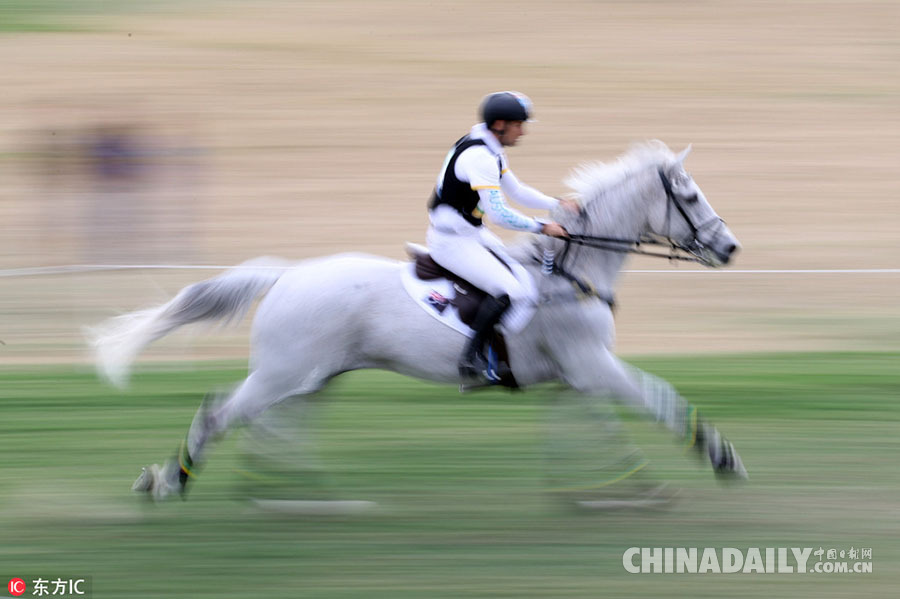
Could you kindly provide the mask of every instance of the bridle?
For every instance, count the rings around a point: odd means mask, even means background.
[[[615,252],[665,258],[676,261],[695,262],[706,265],[712,265],[710,245],[720,236],[724,222],[717,214],[697,226],[683,204],[697,199],[695,195],[684,199],[674,193],[671,182],[663,169],[659,168],[657,172],[667,197],[665,235],[661,236],[651,235],[644,235],[638,238],[624,238],[597,236],[571,233],[568,239],[563,239],[565,247],[557,263],[559,267],[563,266],[573,245]],[[671,236],[671,219],[674,208],[684,220],[690,231],[690,237],[684,241],[674,241]],[[644,250],[642,246],[664,246],[670,249],[669,253],[656,252]],[[705,241],[701,241],[701,235],[708,230],[713,230],[712,236]],[[579,222],[583,222],[588,215],[583,210],[579,217]]]
[[[667,234],[665,238],[673,247],[687,252],[695,257],[694,261],[706,264],[710,261],[704,257],[710,250],[709,248],[721,234],[724,221],[718,215],[714,215],[699,225],[695,225],[682,202],[695,202],[697,198],[696,194],[687,198],[681,198],[673,192],[671,183],[661,167],[657,169],[662,184],[667,196],[666,227]],[[671,240],[670,230],[670,220],[671,208],[674,204],[691,231],[691,238],[686,242],[679,244]],[[704,243],[700,238],[701,232],[713,229],[712,236]]]
[[[694,221],[684,206],[685,202],[696,201],[696,195],[684,198],[680,197],[674,193],[671,182],[661,167],[657,171],[667,198],[666,210],[665,235],[643,235],[638,238],[623,238],[599,236],[570,233],[568,238],[562,239],[565,245],[560,257],[555,258],[553,252],[545,249],[542,255],[533,257],[541,264],[541,270],[544,275],[555,274],[568,280],[583,294],[597,296],[613,305],[613,299],[597,292],[591,284],[573,275],[565,265],[573,246],[577,246],[615,252],[666,258],[672,261],[694,262],[709,266],[716,264],[711,257],[715,255],[709,247],[721,234],[724,221],[716,215],[698,225]],[[674,208],[684,220],[690,231],[690,237],[683,241],[674,241],[671,236],[671,219]],[[669,247],[669,253],[648,251],[641,248],[648,246]],[[713,231],[711,237],[705,242],[701,240],[701,235],[709,230]],[[588,215],[583,208],[579,216],[579,223],[583,224]]]

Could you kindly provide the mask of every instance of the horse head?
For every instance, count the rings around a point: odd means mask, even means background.
[[[663,238],[675,246],[694,255],[705,265],[714,267],[727,264],[740,246],[738,240],[712,207],[691,174],[685,170],[684,161],[691,150],[690,145],[676,156],[657,165],[658,184],[654,193],[649,194],[648,220],[646,233]]]
[[[621,239],[623,243],[607,242],[606,249],[624,250],[628,240],[661,242],[689,254],[706,266],[720,266],[728,263],[739,248],[739,242],[709,203],[698,185],[684,167],[684,161],[691,150],[690,146],[675,156],[662,142],[655,141],[637,145],[612,164],[595,163],[579,167],[566,181],[582,205],[581,215],[576,219],[572,216],[561,222],[571,232],[582,233],[600,239]]]

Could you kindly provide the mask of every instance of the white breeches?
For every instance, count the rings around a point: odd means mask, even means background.
[[[533,307],[537,300],[537,291],[531,277],[523,267],[508,255],[500,239],[484,227],[473,228],[471,234],[462,234],[454,232],[447,232],[430,227],[425,238],[432,257],[436,263],[465,279],[495,297],[509,295],[511,303],[510,315],[513,323],[504,318],[504,322],[510,329],[518,329],[516,314],[521,313],[521,317],[530,318]],[[511,269],[506,268],[491,252],[504,261]]]

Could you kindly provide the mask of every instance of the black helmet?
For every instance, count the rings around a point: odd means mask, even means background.
[[[481,117],[489,129],[496,120],[515,121],[529,121],[532,113],[532,104],[529,98],[523,94],[512,91],[505,91],[490,94],[486,96],[481,105]]]

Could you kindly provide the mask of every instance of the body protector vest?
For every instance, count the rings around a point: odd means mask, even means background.
[[[446,162],[441,188],[435,187],[429,206],[430,210],[442,204],[448,205],[455,209],[468,222],[474,226],[481,226],[483,213],[478,207],[479,199],[478,191],[471,189],[470,183],[459,180],[455,174],[456,161],[463,151],[473,146],[486,145],[485,141],[478,139],[472,139],[467,135],[456,142]],[[501,171],[500,160],[498,156],[498,172]]]

